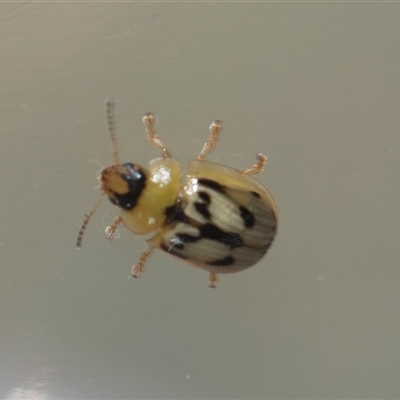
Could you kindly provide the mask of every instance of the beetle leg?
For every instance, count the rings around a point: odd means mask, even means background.
[[[115,236],[117,231],[118,225],[122,222],[122,218],[121,217],[118,217],[114,218],[112,223],[111,225],[106,227],[105,232],[107,239],[111,240],[116,237]]]
[[[143,118],[143,122],[146,128],[146,132],[148,140],[153,144],[158,147],[162,150],[163,158],[170,158],[171,156],[166,146],[159,136],[156,134],[154,126],[155,124],[155,120],[154,116],[150,113],[146,113]]]
[[[144,266],[148,258],[151,254],[154,249],[154,248],[151,244],[149,247],[144,250],[141,254],[137,263],[137,264],[132,267],[130,276],[135,278],[139,278],[141,273],[144,271]]]
[[[97,209],[104,198],[106,193],[102,192],[98,201],[91,211],[89,213],[85,214],[85,218],[83,222],[79,231],[76,243],[76,248],[81,248],[82,244],[82,239],[88,224],[91,218]]]
[[[216,288],[216,283],[218,280],[218,279],[216,274],[212,272],[210,272],[209,277],[209,287],[212,288]]]
[[[204,145],[203,148],[197,158],[197,160],[203,160],[213,149],[216,145],[218,140],[218,136],[222,128],[222,122],[219,120],[214,120],[209,129],[210,131],[210,135],[207,141]]]
[[[249,175],[254,175],[259,173],[263,171],[265,165],[267,160],[267,157],[261,153],[258,153],[256,156],[257,160],[258,160],[256,164],[255,164],[251,167],[240,171],[243,173]]]

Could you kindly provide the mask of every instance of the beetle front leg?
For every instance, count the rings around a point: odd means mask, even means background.
[[[163,158],[170,158],[171,156],[170,152],[169,151],[164,143],[158,135],[156,134],[154,126],[155,124],[155,119],[152,113],[146,113],[143,118],[143,122],[145,126],[148,139],[150,142],[162,150]]]
[[[117,217],[113,220],[112,224],[105,229],[105,232],[107,239],[111,240],[115,238],[118,226],[122,221],[122,219],[121,217]]]

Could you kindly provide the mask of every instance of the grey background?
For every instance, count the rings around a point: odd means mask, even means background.
[[[400,158],[399,3],[175,3],[6,3],[0,4],[0,226],[0,397],[6,399],[215,398],[400,398],[399,189]],[[104,100],[112,96],[117,102],[117,126],[121,160],[145,164],[160,153],[146,141],[141,119],[144,112],[153,110],[158,120],[157,131],[183,166],[200,151],[214,117],[224,120],[224,132],[210,160],[240,168],[250,167],[258,150],[269,156],[266,171],[257,178],[273,193],[280,211],[279,236],[261,263],[243,272],[222,277],[217,290],[207,289],[207,274],[158,251],[149,261],[142,280],[126,279],[144,246],[143,239],[121,228],[119,239],[109,243],[102,232],[119,211],[105,200],[89,225],[80,251],[75,249],[75,240],[84,215],[98,200],[96,173],[111,162],[111,148],[106,123]]]

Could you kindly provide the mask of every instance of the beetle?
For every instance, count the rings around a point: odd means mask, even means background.
[[[113,149],[113,164],[103,169],[99,177],[101,188],[100,198],[92,210],[86,214],[78,235],[76,246],[81,248],[83,236],[89,221],[103,199],[107,196],[111,203],[119,207],[121,212],[105,230],[106,236],[110,240],[116,236],[117,228],[121,223],[136,235],[154,234],[146,241],[148,246],[140,255],[137,263],[132,267],[131,276],[137,278],[142,274],[146,262],[154,249],[159,249],[181,259],[190,265],[209,271],[209,287],[215,287],[218,274],[238,272],[256,264],[265,254],[271,245],[277,233],[277,208],[271,193],[251,176],[263,171],[267,158],[261,152],[256,155],[257,163],[246,169],[241,170],[204,160],[216,146],[222,126],[221,120],[214,120],[209,129],[211,134],[196,159],[189,162],[186,174],[181,183],[181,170],[180,163],[172,157],[170,152],[155,130],[155,117],[150,113],[145,114],[143,120],[148,140],[161,150],[162,157],[150,161],[147,168],[133,163],[120,164],[115,129],[115,103],[110,100],[107,104],[107,118]]]

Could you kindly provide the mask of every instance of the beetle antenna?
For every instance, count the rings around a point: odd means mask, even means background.
[[[99,200],[90,212],[85,214],[85,218],[83,222],[79,231],[76,243],[76,248],[81,248],[82,244],[82,239],[88,224],[92,216],[95,212],[104,198],[106,193],[102,192],[100,196]]]
[[[111,100],[107,100],[107,117],[109,129],[110,134],[113,148],[113,157],[114,165],[119,165],[119,158],[117,145],[116,134],[116,127],[115,108],[115,104],[114,100],[109,99]]]

